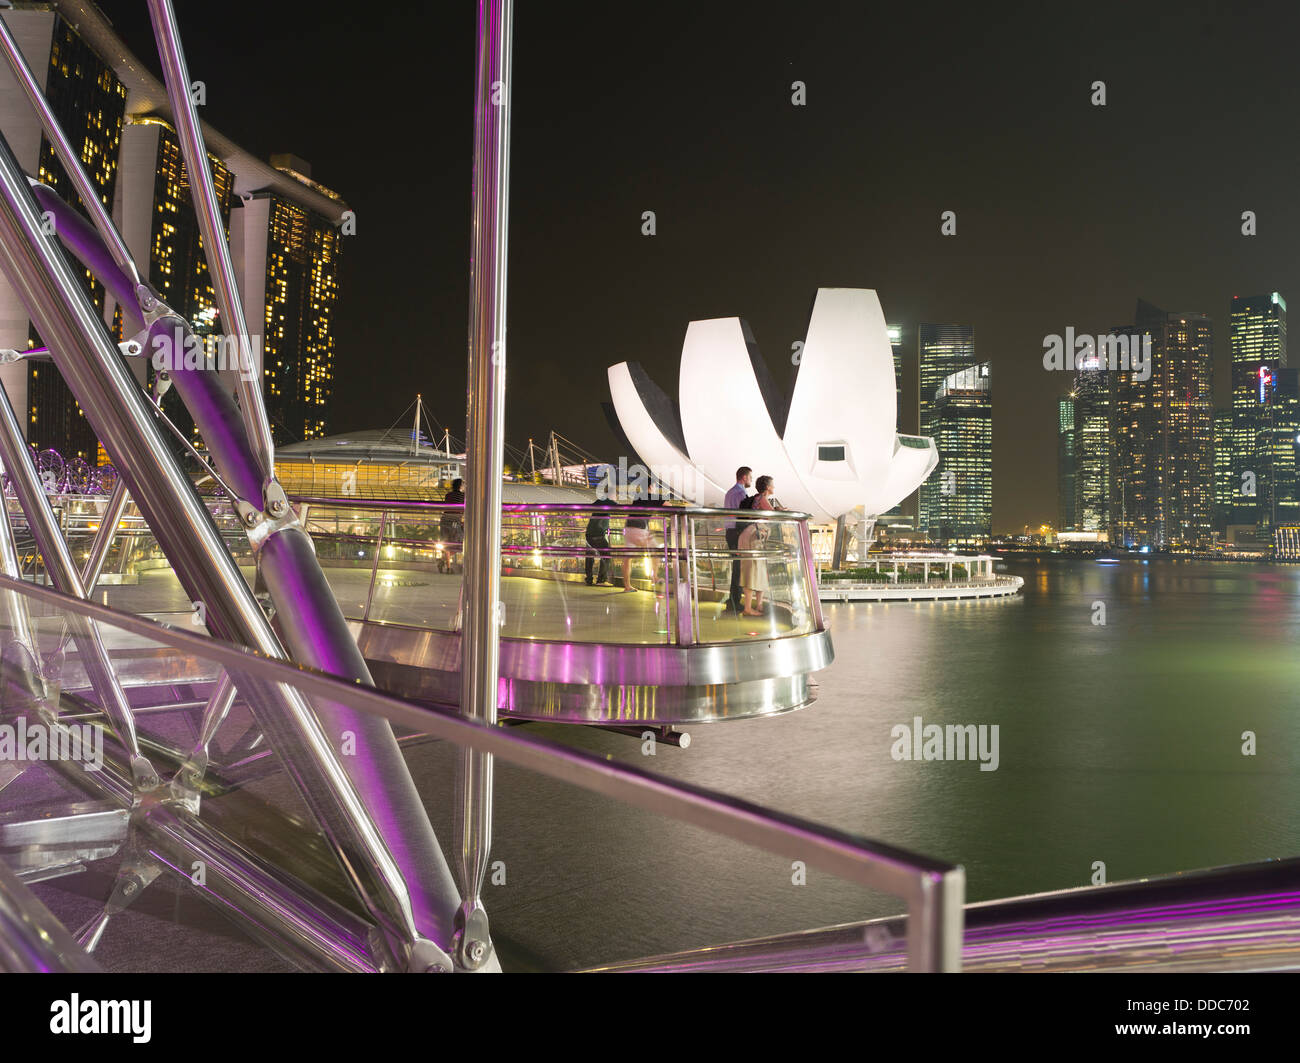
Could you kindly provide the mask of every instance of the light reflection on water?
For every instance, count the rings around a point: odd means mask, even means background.
[[[770,718],[694,727],[690,749],[663,749],[651,762],[635,738],[541,724],[536,734],[880,841],[965,865],[970,901],[1090,884],[1094,862],[1105,862],[1108,882],[1300,853],[1300,785],[1295,768],[1300,742],[1300,568],[1152,561],[1106,565],[1054,562],[1009,565],[1027,582],[1017,598],[976,602],[826,605],[837,657],[819,676],[820,700],[807,709]],[[810,868],[805,885],[792,886],[791,861],[500,766],[494,850],[509,862],[520,892],[497,902],[494,925],[559,968],[642,955],[841,923],[900,911],[902,903]],[[981,773],[976,762],[894,762],[891,729],[920,715],[925,724],[999,724],[999,770]],[[1242,757],[1240,735],[1247,729],[1258,735],[1258,755]],[[1106,626],[1091,623],[1097,601],[1106,604]],[[576,919],[593,929],[579,941],[572,932]],[[419,778],[451,778],[447,764]],[[539,823],[547,828],[547,845],[536,847]]]
[[[1017,599],[970,604],[836,605],[828,607],[837,660],[821,677],[821,701],[801,717],[824,731],[827,744],[850,744],[858,763],[837,757],[834,769],[845,782],[815,818],[965,865],[972,900],[1089,883],[1093,861],[1105,861],[1108,881],[1300,853],[1300,788],[1293,769],[1300,746],[1300,662],[1294,649],[1300,630],[1300,568],[1152,561],[1105,566],[1087,562],[1011,563],[1008,572],[1026,577],[1024,593]],[[996,772],[980,772],[975,763],[895,762],[889,757],[890,728],[920,715],[925,723],[1000,724],[1000,765]],[[1257,734],[1258,755],[1242,756],[1242,731]],[[1096,601],[1105,603],[1105,626],[1093,625]]]

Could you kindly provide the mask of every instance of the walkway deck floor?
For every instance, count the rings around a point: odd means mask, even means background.
[[[505,577],[501,583],[505,613],[502,637],[546,640],[635,644],[663,644],[668,642],[664,598],[645,589],[626,592],[624,588],[522,577]],[[453,631],[461,583],[460,576],[419,570],[394,568],[379,570],[369,620]],[[193,611],[187,596],[172,570],[155,570],[141,574],[139,584],[102,586],[95,591],[95,599],[123,612],[171,618]],[[775,637],[791,633],[784,612],[769,612],[762,618],[737,616],[720,603],[710,602],[699,604],[699,641],[716,642]],[[346,618],[361,619],[371,579],[369,569],[326,568],[326,575]],[[252,568],[242,570],[251,583]]]

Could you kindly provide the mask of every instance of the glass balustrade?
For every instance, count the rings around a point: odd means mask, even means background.
[[[668,506],[510,504],[502,507],[500,635],[507,639],[628,645],[712,645],[804,635],[822,630],[815,571],[805,518],[797,513],[737,512]],[[439,503],[302,499],[295,502],[344,615],[351,620],[454,633],[460,630],[463,562],[463,508]],[[191,609],[180,584],[136,508],[128,504],[107,552],[96,599],[124,611],[163,616]],[[83,564],[91,555],[106,505],[103,498],[57,498],[55,508],[76,558]],[[225,501],[212,500],[208,508],[249,584],[255,585],[255,558],[237,515]],[[43,570],[19,509],[9,506],[26,574],[43,581]],[[727,525],[731,521],[754,529],[735,549],[727,543]],[[742,612],[732,606],[733,569],[739,586]]]
[[[29,955],[55,969],[84,960],[66,934],[93,948],[93,961],[109,971],[363,971],[403,969],[372,910],[349,881],[316,812],[341,801],[341,777],[302,770],[333,759],[353,777],[365,778],[370,750],[339,731],[334,706],[392,722],[401,754],[453,872],[458,759],[467,744],[496,755],[492,836],[484,896],[499,961],[508,970],[570,970],[869,918],[913,915],[914,937],[898,922],[835,952],[837,962],[875,962],[884,948],[894,969],[905,964],[909,946],[916,966],[956,966],[961,931],[962,871],[762,805],[773,799],[758,779],[742,780],[735,796],[709,790],[709,764],[664,741],[653,760],[642,755],[655,730],[632,735],[538,725],[492,728],[361,685],[256,655],[203,634],[186,621],[158,624],[0,576],[0,792],[0,926],[18,926]],[[164,782],[136,803],[125,751],[104,711],[104,676],[84,666],[84,642],[70,636],[92,624],[127,700],[141,749]],[[511,515],[509,535],[557,548],[586,526],[582,515],[522,512]],[[325,748],[280,741],[295,702],[320,721]],[[434,855],[404,879],[412,891],[447,890]],[[576,555],[556,553],[546,576],[508,577],[569,586]],[[823,954],[788,946],[766,958],[773,966],[826,962]],[[793,889],[791,860],[822,870]],[[383,810],[361,807],[358,814],[384,830]],[[231,701],[217,697],[225,674],[233,678]]]

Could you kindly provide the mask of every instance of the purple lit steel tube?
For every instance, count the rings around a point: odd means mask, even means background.
[[[315,710],[328,731],[336,736],[350,731],[365,754],[346,758],[342,764],[361,793],[410,889],[416,926],[444,948],[451,938],[459,895],[389,723],[351,710],[337,703],[317,704]],[[323,573],[307,533],[295,522],[271,533],[259,549],[259,567],[276,607],[276,618],[292,658],[302,664],[374,686],[370,672]],[[172,382],[190,413],[222,478],[254,505],[261,494],[259,467],[234,404],[216,371],[169,370]],[[181,319],[159,318],[153,329],[185,328]]]
[[[0,262],[53,353],[58,368],[126,480],[131,494],[192,598],[206,603],[209,626],[220,636],[277,657],[285,653],[190,482],[169,451],[153,413],[73,271],[42,230],[36,203],[6,141],[0,136]],[[411,892],[422,889],[425,867],[398,866],[355,784],[344,769],[332,739],[296,689],[276,686],[256,709],[260,723],[370,910],[395,933],[408,939],[414,933],[449,944],[432,914],[455,904],[455,897],[412,903]],[[386,828],[399,816],[431,839],[433,834],[421,805],[378,810]],[[375,745],[382,749],[385,734],[395,754],[356,770],[380,772],[402,760],[386,724]],[[374,752],[364,742],[371,729],[356,731],[363,759]],[[429,950],[415,941],[410,961],[422,963]]]
[[[41,209],[53,215],[55,233],[64,245],[106,288],[122,309],[124,320],[123,335],[133,336],[144,328],[133,281],[119,266],[94,227],[47,185],[31,182],[31,191]]]

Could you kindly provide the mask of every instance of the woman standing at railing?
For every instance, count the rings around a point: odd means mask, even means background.
[[[744,592],[742,615],[757,617],[764,616],[762,609],[764,595],[769,589],[766,558],[745,557],[741,563],[741,585]],[[738,541],[740,549],[747,552],[762,550],[766,545],[770,533],[769,522],[763,521],[747,521]],[[775,502],[773,477],[765,475],[759,477],[755,483],[756,494],[746,501],[750,502],[749,508],[756,511],[772,511],[784,508]]]

